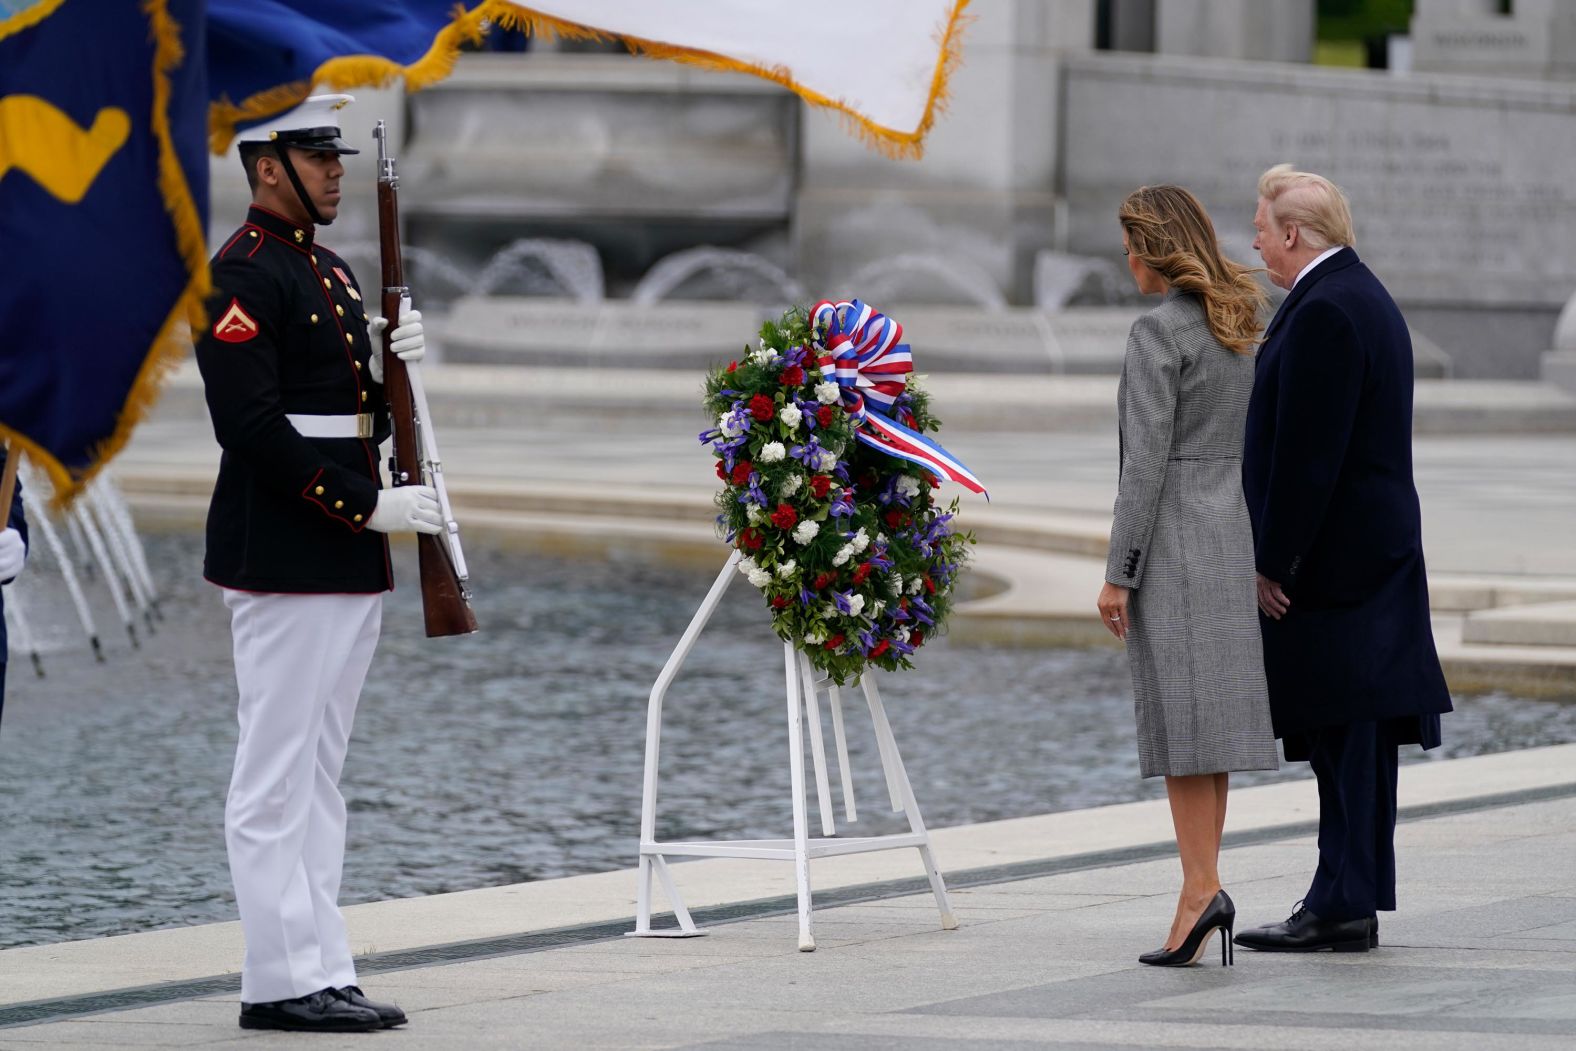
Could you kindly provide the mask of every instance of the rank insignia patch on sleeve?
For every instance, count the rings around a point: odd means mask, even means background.
[[[242,343],[250,340],[258,334],[258,323],[248,315],[240,305],[237,299],[232,298],[231,304],[215,324],[212,331],[215,338],[228,343]]]

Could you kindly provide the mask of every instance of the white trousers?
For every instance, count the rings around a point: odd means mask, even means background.
[[[256,594],[226,589],[223,598],[231,611],[234,658],[239,694],[239,741],[224,817],[228,857],[245,939],[241,1000],[252,1003],[294,999],[325,988],[357,984],[344,921],[337,904],[345,845],[346,807],[338,787],[357,702],[380,632],[383,595]]]

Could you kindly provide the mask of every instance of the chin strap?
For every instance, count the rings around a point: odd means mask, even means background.
[[[328,225],[332,220],[325,220],[318,211],[306,190],[289,156],[289,148],[281,145],[275,152],[310,220],[315,225]]]

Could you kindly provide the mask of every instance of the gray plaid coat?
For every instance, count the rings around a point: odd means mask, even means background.
[[[1136,320],[1130,332],[1119,389],[1120,478],[1106,576],[1108,582],[1131,589],[1127,646],[1134,687],[1141,774],[1145,777],[1277,768],[1256,604],[1253,537],[1242,488],[1241,465],[1245,415],[1254,380],[1254,358],[1233,353],[1213,338],[1198,298],[1172,290],[1159,307]]]

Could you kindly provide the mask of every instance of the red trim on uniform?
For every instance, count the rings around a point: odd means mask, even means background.
[[[217,258],[224,259],[225,255],[246,232],[250,228],[250,224],[242,226],[237,232],[232,239],[223,246],[217,254]]]
[[[366,528],[367,523],[365,519],[360,523],[353,522],[349,516],[342,516],[334,513],[312,490],[325,471],[320,468],[303,489],[300,495],[309,502],[320,508],[326,516],[345,525],[354,533],[359,534]]]
[[[249,259],[254,256],[264,242],[262,237],[253,238],[254,244],[250,252],[248,252],[247,257]]]

